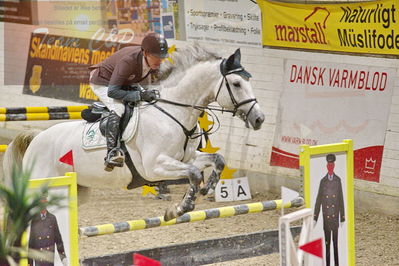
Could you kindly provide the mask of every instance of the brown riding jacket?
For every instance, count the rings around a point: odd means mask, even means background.
[[[137,83],[138,83],[145,79],[153,71],[148,71],[143,78],[143,53],[140,46],[129,46],[121,49],[103,61],[95,65],[89,67],[90,70],[98,69],[93,74],[89,82],[100,86],[101,85],[108,86],[108,96],[115,99],[123,100],[128,93],[130,87],[128,86]],[[139,91],[137,94],[139,100]]]

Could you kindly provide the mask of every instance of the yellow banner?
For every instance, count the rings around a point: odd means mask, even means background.
[[[262,28],[263,34],[262,39],[263,45],[300,48],[337,51],[361,53],[384,54],[399,55],[399,13],[398,8],[399,4],[398,0],[385,0],[369,2],[322,4],[292,4],[288,3],[272,2],[264,0],[257,0],[262,12]]]

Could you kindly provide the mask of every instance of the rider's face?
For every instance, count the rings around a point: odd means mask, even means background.
[[[155,56],[146,52],[145,51],[145,55],[147,62],[151,69],[155,70],[159,69],[161,63],[163,59]]]

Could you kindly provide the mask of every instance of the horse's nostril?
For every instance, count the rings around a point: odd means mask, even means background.
[[[261,125],[264,121],[265,117],[264,116],[260,116],[262,117],[258,117],[256,120],[256,124],[258,125]]]
[[[256,130],[260,129],[265,119],[265,116],[262,114],[263,115],[259,115],[255,120],[254,125],[253,123],[253,128]]]

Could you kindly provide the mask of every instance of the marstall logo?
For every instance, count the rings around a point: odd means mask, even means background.
[[[280,41],[293,42],[312,43],[323,44],[327,44],[325,32],[326,26],[326,22],[330,14],[330,13],[326,8],[320,7],[315,7],[311,14],[304,18],[304,24],[295,26],[291,25],[275,25],[276,40]],[[320,14],[319,10],[320,11],[325,11],[324,21],[316,21],[312,23],[309,23],[310,18],[314,17],[315,13]]]

